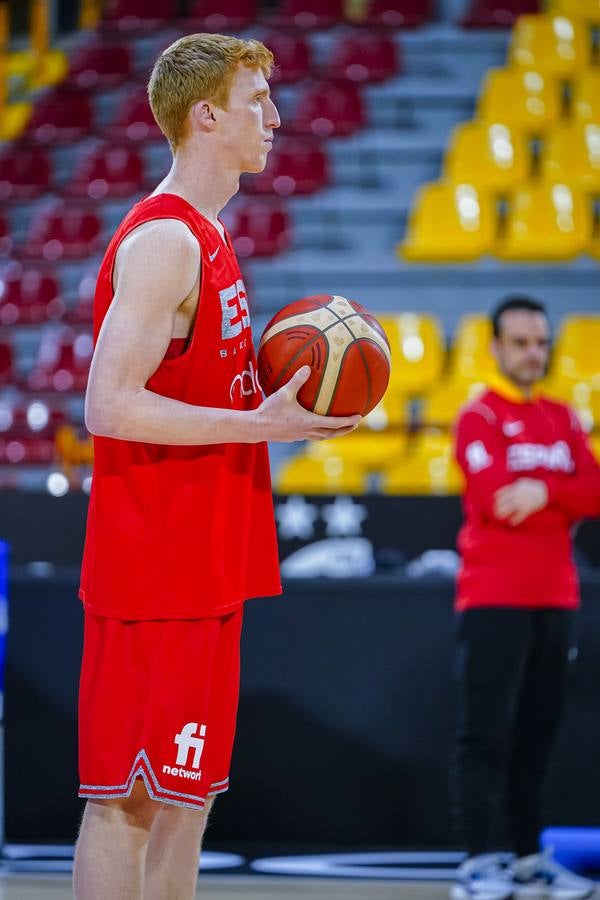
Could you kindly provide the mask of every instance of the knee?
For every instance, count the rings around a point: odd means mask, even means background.
[[[127,826],[144,831],[150,831],[162,804],[150,798],[143,782],[137,780],[129,796],[106,800],[88,801],[96,807],[98,813],[104,818],[112,821],[118,819]]]

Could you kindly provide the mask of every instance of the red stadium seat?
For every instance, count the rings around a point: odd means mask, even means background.
[[[311,68],[311,52],[309,44],[300,33],[272,31],[263,38],[263,42],[274,54],[276,66],[270,80],[270,84],[281,84],[294,83],[309,75]]]
[[[370,26],[402,27],[406,28],[419,26],[432,19],[432,0],[371,0],[368,6],[366,15],[360,22]]]
[[[473,0],[466,14],[461,20],[460,25],[465,28],[511,28],[519,16],[525,14],[534,14],[540,12],[540,0]]]
[[[343,20],[343,0],[282,0],[280,10],[274,15],[265,17],[268,24],[276,28],[285,27],[297,27],[309,29],[331,27]]]
[[[55,434],[58,428],[66,422],[66,414],[62,409],[52,408],[40,400],[36,400],[25,406],[12,407],[5,403],[0,403],[0,464],[49,464],[55,457]]]
[[[81,159],[67,191],[72,196],[89,197],[96,200],[129,196],[142,188],[144,177],[143,161],[138,151],[130,146],[115,146],[108,144],[103,144],[96,147]]]
[[[338,82],[320,81],[310,85],[298,94],[296,110],[290,125],[290,130],[298,134],[311,134],[322,137],[350,135],[365,125],[365,116],[362,98],[356,85],[350,82]]]
[[[17,144],[11,146],[9,150],[0,157],[0,200],[28,200],[36,198],[49,189],[51,173],[51,166],[47,151],[43,148],[22,146]]]
[[[341,38],[334,47],[331,58],[326,67],[325,74],[328,78],[347,79],[354,82],[381,82],[397,74],[400,70],[395,42],[389,36],[378,34],[357,32],[358,34]]]
[[[107,136],[112,139],[121,140],[142,141],[161,138],[162,134],[155,120],[150,107],[145,86],[139,86],[128,94],[117,110],[114,122],[107,128]]]
[[[189,25],[188,19],[192,20],[194,25],[210,32],[218,32],[225,29],[238,30],[246,28],[252,25],[256,18],[258,10],[257,0],[191,0],[188,10],[185,24]]]
[[[65,314],[66,306],[61,296],[58,281],[54,275],[34,269],[24,269],[20,263],[12,262],[0,276],[0,325],[22,325],[37,324],[51,320],[59,319]]]
[[[51,261],[62,259],[82,259],[99,249],[101,241],[101,223],[97,214],[85,207],[67,205],[59,201],[38,210],[31,223],[27,240],[24,249],[25,255]]]
[[[292,236],[286,212],[283,208],[264,201],[257,200],[248,202],[236,208],[231,231],[235,251],[239,257],[273,256],[290,248],[292,241]]]
[[[70,328],[65,328],[59,331],[49,331],[42,337],[35,366],[25,377],[23,385],[26,389],[34,391],[56,391],[61,392],[82,391],[86,388],[93,347],[92,337],[89,332],[76,333]]]
[[[11,236],[8,221],[0,214],[0,258],[7,256],[10,254],[13,248],[13,241]]]
[[[102,25],[105,30],[118,30],[119,32],[132,33],[140,31],[151,31],[161,28],[173,20],[177,11],[177,3],[173,0],[109,0],[105,5]]]
[[[113,45],[101,43],[84,45],[77,49],[70,60],[69,77],[71,82],[83,89],[96,88],[112,88],[124,82],[132,75],[132,60],[129,48],[123,45]]]
[[[284,196],[292,194],[310,194],[327,186],[329,182],[329,171],[328,160],[322,142],[314,138],[279,138],[276,142],[268,157],[266,169],[261,173],[251,175],[242,181],[242,191],[249,194],[275,193]]]
[[[86,92],[65,87],[61,87],[54,90],[41,99],[35,106],[26,132],[37,141],[44,144],[51,143],[71,143],[89,135],[92,128],[92,108],[89,96]]]
[[[14,365],[13,350],[11,344],[6,341],[0,341],[0,388],[13,384],[15,380],[14,373]]]

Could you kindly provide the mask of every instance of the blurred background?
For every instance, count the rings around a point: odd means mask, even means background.
[[[462,480],[452,458],[452,425],[462,404],[480,390],[493,369],[487,312],[509,293],[527,294],[547,304],[556,342],[545,390],[575,405],[600,454],[600,3],[594,0],[383,0],[13,0],[0,4],[0,534],[9,545],[9,631],[5,705],[5,856],[58,866],[69,856],[77,825],[76,701],[82,618],[76,594],[92,468],[92,445],[83,425],[83,400],[92,348],[91,321],[95,276],[106,245],[125,212],[160,181],[170,166],[170,154],[147,105],[145,85],[156,54],[184,32],[221,31],[262,39],[276,54],[273,94],[284,122],[263,174],[243,177],[240,192],[222,215],[234,239],[252,305],[255,337],[273,313],[292,299],[321,292],[355,298],[381,319],[392,344],[392,381],[386,397],[351,438],[314,445],[272,448],[275,503],[287,597],[248,605],[241,710],[230,793],[220,800],[207,843],[214,847],[275,846],[436,849],[455,851],[447,807],[446,774],[451,718],[452,601]],[[600,682],[600,525],[591,521],[580,526],[575,543],[584,596],[578,663],[554,781],[551,812],[555,824],[596,825],[600,819],[600,774],[591,759],[600,747],[597,686]]]

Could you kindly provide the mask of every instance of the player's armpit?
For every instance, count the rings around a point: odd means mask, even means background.
[[[186,226],[178,220],[162,219],[146,223],[127,236],[118,251],[115,268],[117,275],[114,298],[106,315],[95,347],[86,397],[86,425],[92,433],[114,434],[118,432],[120,418],[127,415],[127,408],[136,393],[142,390],[163,359],[172,336],[175,316],[179,307],[199,281],[200,253],[198,242]]]

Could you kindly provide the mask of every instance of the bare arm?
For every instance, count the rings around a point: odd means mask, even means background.
[[[303,409],[296,400],[296,394],[309,375],[309,370],[298,372],[290,382],[266,400],[256,411],[240,411],[195,406],[162,396],[146,389],[146,384],[163,359],[172,336],[175,313],[197,281],[200,265],[199,246],[186,226],[179,221],[165,219],[146,223],[125,240],[117,255],[117,277],[115,294],[100,331],[94,352],[86,397],[85,421],[90,433],[127,440],[176,445],[194,445],[236,442],[252,443],[265,440],[290,441],[338,436],[353,430],[359,421],[359,416],[339,418],[318,416]]]

